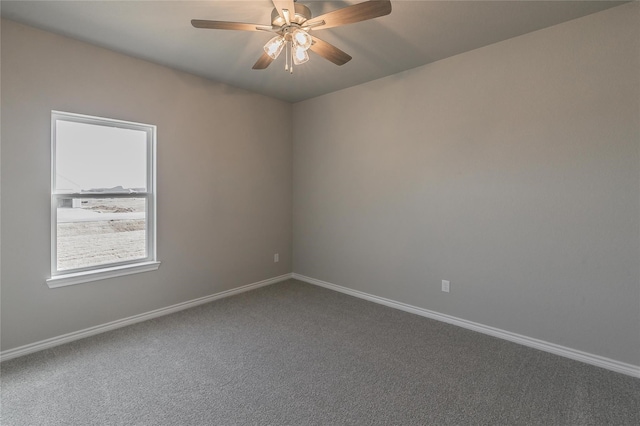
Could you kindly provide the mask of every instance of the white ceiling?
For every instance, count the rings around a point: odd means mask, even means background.
[[[353,60],[340,67],[312,53],[310,62],[295,68],[293,76],[284,71],[284,60],[281,56],[265,70],[252,70],[252,66],[261,54],[263,45],[272,35],[268,33],[201,29],[192,28],[190,19],[224,20],[269,25],[273,6],[270,0],[202,1],[1,1],[2,17],[14,20],[228,84],[291,102],[299,101],[390,75],[493,43],[603,10],[624,3],[616,1],[392,1],[392,14],[377,19],[325,30],[317,30],[316,34],[352,56]],[[314,16],[361,1],[309,1],[300,1],[309,6]]]

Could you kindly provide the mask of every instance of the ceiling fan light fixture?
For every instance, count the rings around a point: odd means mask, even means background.
[[[297,46],[305,50],[309,49],[312,43],[312,36],[302,29],[297,29],[292,33],[293,39]]]
[[[274,7],[271,14],[271,25],[263,25],[238,22],[192,19],[191,23],[193,27],[198,28],[226,30],[255,31],[269,32],[275,35],[264,47],[264,52],[252,67],[256,70],[265,70],[285,49],[285,69],[293,74],[293,66],[305,63],[310,59],[307,49],[339,66],[348,62],[353,58],[331,44],[309,34],[310,29],[321,28],[331,28],[364,21],[387,15],[392,12],[391,0],[374,0],[364,1],[344,7],[313,17],[310,9],[296,0],[271,0]]]
[[[293,61],[294,65],[299,65],[303,64],[309,60],[309,56],[307,52],[307,50],[300,46],[296,46],[294,50]]]
[[[276,59],[279,55],[284,47],[285,41],[282,36],[279,35],[274,37],[268,42],[264,45],[264,50],[272,59]]]

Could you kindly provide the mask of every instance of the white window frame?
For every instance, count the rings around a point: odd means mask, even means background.
[[[65,112],[57,111],[52,111],[51,116],[51,277],[46,280],[47,285],[51,288],[77,284],[131,274],[156,270],[160,264],[156,256],[156,126],[145,124]],[[147,136],[147,163],[146,192],[129,194],[108,192],[92,193],[72,193],[56,191],[56,124],[58,120],[143,131]],[[58,200],[65,198],[83,199],[94,198],[146,198],[146,249],[147,257],[138,259],[60,271],[57,268],[57,214]]]

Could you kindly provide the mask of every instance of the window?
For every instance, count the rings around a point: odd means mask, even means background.
[[[51,207],[51,278],[46,281],[50,288],[157,269],[155,227],[155,126],[96,117],[52,111],[52,184]]]

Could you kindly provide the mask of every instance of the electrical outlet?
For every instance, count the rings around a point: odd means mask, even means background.
[[[277,254],[274,254],[274,263],[280,262],[279,261],[279,253],[275,253]]]
[[[446,280],[442,280],[442,291],[447,293],[450,292],[450,281]]]

